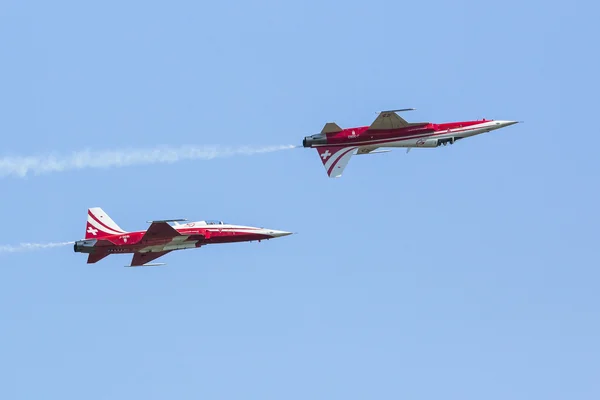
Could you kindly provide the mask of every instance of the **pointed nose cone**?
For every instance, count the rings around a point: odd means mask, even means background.
[[[268,234],[274,238],[276,238],[290,235],[293,233],[291,232],[282,231],[274,230],[270,230],[269,229]]]
[[[495,122],[499,123],[499,124],[501,128],[513,125],[519,123],[519,121],[496,121]]]

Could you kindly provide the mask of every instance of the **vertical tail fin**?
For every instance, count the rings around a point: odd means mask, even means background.
[[[85,239],[89,239],[121,234],[126,233],[123,229],[121,229],[101,208],[97,207],[88,209],[87,225],[86,226]]]
[[[337,178],[341,176],[350,159],[358,147],[356,146],[320,146],[316,148],[327,173],[330,178]]]

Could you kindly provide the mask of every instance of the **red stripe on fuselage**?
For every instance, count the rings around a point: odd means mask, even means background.
[[[413,132],[411,135],[403,136],[396,135],[391,137],[372,139],[370,140],[345,142],[336,143],[335,145],[343,147],[356,146],[360,147],[364,146],[382,144],[400,141],[438,136],[456,133],[463,133],[471,130],[480,129],[480,128],[472,126],[450,132],[447,130],[453,128],[446,128],[442,130],[436,130],[435,133],[419,134],[415,135]],[[322,147],[333,146],[329,143],[327,144],[314,146],[315,148]],[[357,139],[359,140],[362,138],[358,137]]]
[[[257,233],[253,232],[261,228],[234,228],[237,230],[224,230],[220,232],[217,230],[211,230],[210,238],[202,239],[203,233],[207,229],[188,229],[193,232],[179,232],[186,236],[190,236],[182,243],[196,242],[196,247],[211,244],[217,244],[254,241],[272,239],[273,237],[266,234]],[[151,246],[167,245],[172,242],[172,238],[155,240],[151,243],[140,243],[140,239],[146,231],[135,232],[127,233],[128,241],[124,243],[116,242],[112,242],[111,239],[116,241],[124,235],[114,235],[103,237],[96,245],[101,251],[113,254],[134,253]]]
[[[470,121],[435,124],[430,123],[413,127],[408,127],[386,130],[369,130],[368,126],[357,127],[345,129],[339,132],[327,134],[327,144],[314,146],[312,147],[333,146],[364,145],[388,139],[403,140],[432,136],[438,132],[461,128],[465,128],[454,132],[462,132],[474,129],[474,126],[492,121],[490,120],[482,120],[478,121]]]

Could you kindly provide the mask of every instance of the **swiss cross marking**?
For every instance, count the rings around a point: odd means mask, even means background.
[[[322,159],[325,160],[332,155],[331,154],[329,151],[330,150],[327,150],[322,154],[321,155]]]
[[[87,231],[89,233],[93,235],[97,235],[98,230],[94,228],[91,226],[90,226]]]

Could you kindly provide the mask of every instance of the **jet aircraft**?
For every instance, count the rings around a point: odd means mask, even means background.
[[[202,221],[179,224],[186,219],[180,219],[147,221],[151,224],[146,231],[127,232],[121,229],[100,207],[88,209],[85,239],[76,241],[74,245],[74,251],[88,254],[87,264],[95,263],[109,255],[116,254],[133,253],[133,258],[129,267],[163,265],[163,263],[155,264],[148,263],[172,251],[199,247],[210,244],[268,240],[292,234],[291,232],[244,226],[226,224],[221,221]]]
[[[377,150],[381,148],[399,147],[407,149],[407,153],[412,148],[433,148],[443,145],[452,144],[458,140],[512,125],[518,121],[490,120],[485,119],[472,121],[441,123],[420,122],[410,123],[399,116],[397,112],[414,110],[414,108],[382,111],[370,126],[365,126],[343,129],[335,123],[326,123],[321,133],[305,137],[303,141],[303,148],[316,148],[327,173],[329,177],[334,178],[340,177],[352,156],[387,152],[391,150]]]

